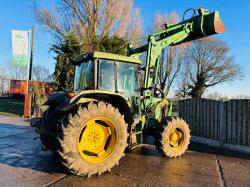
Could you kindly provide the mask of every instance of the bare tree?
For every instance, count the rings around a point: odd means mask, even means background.
[[[35,65],[37,66],[34,66],[32,70],[33,78],[38,81],[44,82],[48,82],[50,78],[50,74],[49,70],[45,67],[40,65]]]
[[[172,85],[174,81],[177,77],[180,70],[184,55],[184,50],[185,46],[183,45],[179,45],[177,46],[170,46],[162,51],[160,66],[159,71],[159,86],[162,91],[167,95],[169,92]],[[178,22],[179,17],[176,12],[172,12],[172,13],[164,15],[156,14],[154,22],[154,31],[158,31],[162,30],[162,26],[166,23],[168,23],[173,24]]]
[[[250,99],[249,95],[239,94],[231,97],[229,98],[231,99]]]
[[[189,95],[194,98],[198,98],[202,96],[207,88],[215,86],[215,85],[241,78],[243,74],[239,65],[234,62],[233,57],[228,56],[229,49],[226,43],[220,40],[213,38],[206,38],[194,41],[186,48],[185,61],[185,65],[182,74],[185,74],[187,77],[185,85],[188,90]]]
[[[9,93],[10,85],[10,80],[26,80],[27,78],[27,74],[28,70],[27,67],[23,66],[17,66],[12,64],[7,61],[8,62],[3,63],[1,67],[0,65],[0,95],[3,96],[8,94]]]
[[[206,98],[216,100],[229,100],[229,98],[225,95],[223,95],[215,91],[215,92],[209,94],[204,97]]]
[[[189,86],[187,74],[183,73],[181,73],[181,74],[178,81],[177,85],[178,89],[176,91],[175,96],[178,98],[185,98],[189,96]]]
[[[7,76],[6,69],[5,68],[0,66],[0,78],[5,79],[3,78],[8,78],[8,74]]]
[[[35,17],[39,23],[45,26],[47,30],[54,34],[57,38],[61,38],[65,36],[68,32],[73,31],[77,34],[82,42],[86,44],[85,47],[87,51],[92,44],[92,42],[97,35],[101,38],[108,36],[115,35],[119,37],[125,37],[129,39],[137,37],[141,34],[141,20],[140,11],[138,8],[134,8],[133,4],[133,0],[60,0],[57,5],[54,9],[42,8],[38,6],[35,1],[33,8]]]
[[[10,78],[10,79],[15,80],[26,80],[28,75],[28,70],[26,66],[17,66],[10,63],[11,64],[8,64],[6,69],[7,73]]]
[[[162,15],[159,13],[156,14],[154,20],[154,31],[159,31],[163,29],[164,24],[168,23],[169,24],[175,24],[177,23],[179,19],[179,15],[174,11],[168,14],[164,14]]]
[[[9,84],[10,80],[9,82],[9,77],[6,72],[5,68],[1,67],[0,68],[0,96],[4,96],[4,94],[7,94],[9,90]]]

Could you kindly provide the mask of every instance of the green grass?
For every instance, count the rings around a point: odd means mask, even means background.
[[[22,99],[12,99],[0,98],[0,114],[4,115],[17,116],[15,115],[21,116],[23,115],[24,107],[24,100]]]

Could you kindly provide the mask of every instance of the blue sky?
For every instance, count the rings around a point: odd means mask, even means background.
[[[221,18],[223,21],[227,29],[226,33],[216,36],[227,42],[230,48],[230,55],[234,56],[237,63],[241,64],[244,70],[245,76],[242,80],[231,83],[226,83],[215,87],[209,90],[209,92],[217,91],[225,95],[235,95],[242,94],[250,96],[250,51],[249,53],[250,45],[250,22],[248,21],[250,5],[250,1],[240,1],[216,0],[158,0],[154,1],[146,0],[135,0],[135,6],[141,7],[141,12],[142,14],[144,31],[148,31],[153,21],[155,13],[168,13],[174,11],[181,15],[188,8],[204,7],[210,10],[219,10]],[[0,39],[1,43],[0,48],[0,66],[11,61],[11,29],[24,30],[30,30],[35,21],[32,15],[31,6],[31,0],[10,0],[8,1],[1,1],[0,10]],[[54,64],[53,54],[49,52],[50,45],[53,43],[52,37],[42,28],[36,24],[34,64],[41,64],[49,68],[53,72]],[[53,0],[38,1],[44,5],[53,6]]]

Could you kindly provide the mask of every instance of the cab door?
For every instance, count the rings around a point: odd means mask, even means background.
[[[139,115],[140,113],[140,100],[138,99],[139,97],[139,87],[138,74],[137,69],[138,71],[138,65],[136,64],[126,62],[122,62],[118,61],[117,63],[116,61],[117,77],[117,92],[123,95],[128,101],[131,105],[132,110],[133,114]]]

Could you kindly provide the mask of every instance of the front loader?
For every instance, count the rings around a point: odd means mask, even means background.
[[[218,11],[213,12],[203,9],[198,9],[198,14],[177,24],[166,24],[163,30],[143,38],[143,45],[138,47],[128,46],[128,56],[99,52],[97,51],[81,55],[73,62],[76,67],[74,83],[74,92],[61,92],[55,93],[49,97],[45,104],[49,106],[45,112],[41,121],[37,128],[41,141],[46,148],[55,152],[58,154],[63,165],[76,175],[85,176],[90,176],[96,174],[100,175],[104,172],[109,171],[116,165],[123,156],[126,148],[130,149],[137,145],[142,144],[148,136],[154,136],[156,148],[164,155],[168,157],[179,157],[187,150],[190,139],[190,132],[188,124],[181,118],[171,116],[171,111],[172,105],[157,86],[160,58],[162,50],[167,47],[205,37],[211,35],[224,32],[225,29],[219,17]],[[147,54],[146,61],[142,62],[139,58],[145,51]]]

